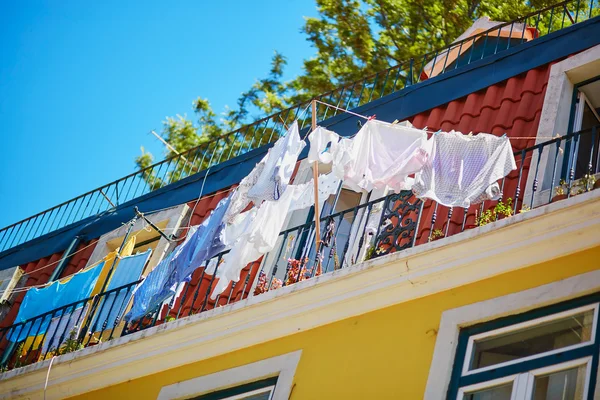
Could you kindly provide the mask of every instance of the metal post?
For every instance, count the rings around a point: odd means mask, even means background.
[[[320,242],[320,213],[319,209],[318,188],[318,161],[313,161],[313,173],[314,189],[315,211],[315,254],[318,255]],[[312,130],[314,131],[316,128],[316,102],[314,99],[311,103],[312,119]]]

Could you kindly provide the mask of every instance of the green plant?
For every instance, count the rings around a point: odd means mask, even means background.
[[[491,222],[495,221],[500,217],[509,217],[513,215],[513,209],[512,198],[508,198],[504,203],[501,199],[493,209],[488,209],[483,212],[478,216],[476,216],[476,226],[483,226]]]
[[[366,251],[365,256],[365,261],[369,260],[378,256],[384,253],[385,253],[385,249],[382,247],[376,247],[375,245],[371,245]]]
[[[582,187],[582,191],[589,191],[593,189],[595,182],[596,184],[596,179],[594,175],[585,174],[578,182],[578,186]]]
[[[169,315],[165,318],[165,322],[170,322],[175,320],[175,317],[174,317],[170,315]]]
[[[75,329],[74,329],[70,331],[69,336],[64,342],[64,346],[60,349],[59,353],[61,354],[65,354],[78,350],[83,349],[84,347],[83,343],[80,342],[77,338],[77,333]]]
[[[555,195],[558,196],[564,195],[567,193],[568,189],[568,185],[567,185],[565,180],[563,179],[562,178],[559,182],[559,184],[555,189]]]
[[[529,211],[532,209],[529,206],[525,205],[523,205],[521,209],[520,208],[519,213],[524,213]]]
[[[430,242],[445,237],[445,236],[444,232],[440,229],[435,229],[431,234],[430,238],[429,239]]]

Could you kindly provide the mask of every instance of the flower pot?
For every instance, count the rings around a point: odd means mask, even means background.
[[[556,195],[552,198],[551,202],[554,202],[562,200],[567,198],[567,195],[565,194],[559,194],[561,195]]]

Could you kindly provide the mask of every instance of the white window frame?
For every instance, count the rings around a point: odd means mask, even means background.
[[[512,365],[558,353],[572,350],[595,343],[595,339],[598,320],[599,303],[588,305],[565,311],[516,324],[470,336],[468,342],[463,364],[462,372],[462,376],[466,376],[510,365]],[[469,365],[472,359],[475,342],[478,340],[501,335],[548,322],[564,318],[590,310],[594,310],[591,335],[591,340],[577,344],[560,348],[526,357],[500,363],[481,368],[470,370]]]
[[[460,329],[468,326],[562,302],[600,291],[600,270],[595,270],[558,281],[522,291],[470,304],[443,312],[438,331],[424,397],[425,400],[438,400],[446,397],[451,377],[459,337]],[[593,394],[600,399],[600,384],[598,384]],[[600,383],[600,368],[597,375],[597,381]]]
[[[536,145],[548,141],[548,136],[565,135],[568,130],[573,98],[573,91],[576,84],[597,76],[600,65],[600,44],[599,44],[556,63],[551,66],[541,115],[536,135]],[[533,152],[530,165],[535,166],[539,161],[539,169],[537,179],[538,185],[533,200],[534,207],[547,203],[550,193],[554,188],[550,187],[553,167],[555,161],[554,156],[554,150],[547,147],[538,162],[539,155],[537,151]],[[533,166],[527,177],[523,198],[526,205],[530,203],[536,178]],[[563,161],[563,154],[559,153],[556,163],[560,166]],[[558,184],[558,177],[554,183]],[[572,122],[575,123],[577,118]]]
[[[277,382],[270,400],[288,400],[291,393],[295,373],[301,357],[302,350],[293,352],[210,374],[169,385],[162,388],[158,396],[157,400],[168,400],[183,399],[202,395],[216,391],[238,386],[271,377],[277,376]]]
[[[177,234],[184,220],[186,220],[190,209],[185,203],[147,216],[153,223],[163,225],[166,234]],[[86,267],[98,262],[104,258],[109,253],[116,249],[109,244],[114,242],[116,238],[119,246],[129,227],[125,225],[116,229],[101,236],[98,241],[86,265]],[[171,249],[176,246],[161,236],[160,237],[142,274],[144,277],[160,262],[169,249]],[[147,227],[147,223],[143,219],[138,219],[135,223],[131,230],[131,234],[135,234]]]
[[[588,397],[589,385],[591,374],[591,370],[592,356],[582,358],[553,365],[522,373],[496,379],[460,388],[457,396],[457,400],[464,400],[465,396],[473,392],[493,388],[513,381],[511,400],[528,400],[532,399],[534,388],[535,378],[546,375],[585,365],[586,369],[585,383],[583,395],[584,399]]]
[[[275,386],[276,385],[272,385],[270,386],[254,390],[236,395],[222,399],[225,400],[237,400],[246,398],[249,396],[251,396],[264,393],[268,391],[270,393],[269,400],[272,400],[274,392]]]

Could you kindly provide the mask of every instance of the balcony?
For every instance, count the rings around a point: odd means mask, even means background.
[[[137,282],[110,290],[0,330],[1,367],[5,371],[24,367],[53,357],[73,352],[69,357],[77,357],[77,351],[89,347],[105,348],[113,343],[126,343],[129,337],[137,339],[163,331],[171,327],[209,319],[218,311],[229,312],[266,299],[278,298],[278,292],[287,295],[293,288],[335,279],[347,270],[354,272],[366,261],[379,258],[384,261],[408,252],[415,253],[431,248],[431,242],[439,241],[439,246],[471,239],[481,233],[488,233],[512,223],[511,219],[524,222],[528,215],[515,217],[519,214],[538,213],[532,210],[595,190],[600,184],[592,178],[600,172],[598,152],[600,125],[553,139],[516,152],[517,169],[498,183],[504,192],[500,201],[489,201],[464,209],[447,208],[429,200],[421,201],[408,191],[374,199],[345,210],[324,215],[320,220],[323,227],[332,226],[323,251],[319,268],[314,248],[314,221],[280,232],[278,245],[274,250],[245,268],[239,281],[231,284],[214,301],[209,298],[217,279],[204,271],[213,262],[217,267],[227,251],[217,255],[194,273],[190,282],[173,298],[136,323],[124,324],[122,318]],[[20,372],[6,373],[5,378]],[[337,202],[335,195],[330,201]]]
[[[35,239],[74,225],[92,220],[101,214],[134,204],[142,197],[155,190],[175,183],[274,142],[282,131],[284,125],[295,119],[300,119],[302,128],[306,131],[312,116],[305,102],[254,122],[224,136],[219,140],[197,147],[177,156],[169,158],[20,221],[0,229],[0,252],[4,252]],[[527,42],[535,41],[542,37],[569,27],[598,15],[599,5],[593,1],[568,0],[532,13],[516,20],[498,25],[455,42],[446,47],[424,55],[410,59],[386,70],[317,97],[317,99],[347,109],[355,109],[418,84],[430,78],[436,78],[513,48]],[[339,112],[320,105],[316,111],[318,121],[326,122],[337,116]]]

